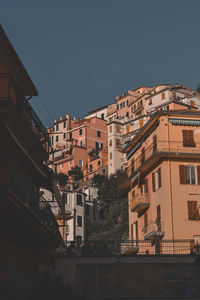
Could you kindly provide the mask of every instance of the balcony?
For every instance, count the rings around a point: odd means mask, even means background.
[[[132,199],[131,207],[131,211],[134,212],[142,212],[144,210],[148,209],[150,205],[150,203],[149,194],[145,193],[147,194],[140,194],[142,193],[138,194]]]
[[[159,221],[151,221],[146,225],[144,226],[143,230],[144,234],[144,238],[145,240],[149,240],[162,239],[165,233],[164,233],[163,229],[163,225],[164,225],[163,221],[157,220]]]
[[[6,199],[11,198],[13,203],[15,203],[17,207],[20,207],[21,211],[24,211],[29,214],[29,221],[32,217],[38,224],[42,224],[46,229],[51,231],[55,234],[58,229],[58,225],[51,210],[50,205],[45,200],[45,199],[35,192],[34,186],[26,179],[21,171],[17,169],[17,168],[11,161],[5,160],[0,160],[0,199]]]
[[[12,84],[12,81],[9,75],[5,74],[0,75],[0,111],[3,122],[8,122],[12,123],[15,120],[23,122],[21,126],[22,130],[28,129],[29,131],[26,135],[30,137],[30,131],[31,133],[31,138],[35,138],[37,144],[41,147],[47,152],[50,152],[51,148],[49,140],[49,135],[46,129],[33,109],[26,99],[22,96],[15,96],[19,94],[15,90]]]
[[[135,155],[134,166],[134,168],[130,166],[128,170],[128,171],[131,177],[134,173],[135,175],[139,170],[141,171],[145,171],[152,166],[163,157],[174,158],[188,158],[186,157],[191,158],[191,157],[200,159],[200,143],[195,142],[195,144],[191,144],[191,146],[185,146],[182,141],[169,141],[159,140],[155,143],[153,143],[146,147],[147,148],[142,148],[142,152],[137,156]],[[138,150],[135,154],[138,153],[140,151]]]

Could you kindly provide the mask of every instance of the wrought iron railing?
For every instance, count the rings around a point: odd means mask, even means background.
[[[26,179],[21,171],[17,168],[13,162],[6,160],[0,160],[0,172],[4,172],[4,176],[7,177],[5,181],[0,183],[0,189],[3,191],[5,187],[9,186],[13,191],[23,203],[26,208],[29,209],[32,214],[39,218],[42,222],[48,226],[53,229],[58,229],[58,225],[52,212],[49,204],[45,200],[45,199],[35,192],[34,186]]]
[[[15,108],[26,123],[26,126],[29,128],[40,143],[47,152],[50,152],[51,146],[49,139],[49,135],[45,127],[31,106],[28,101],[24,98],[22,98],[21,101],[23,104],[19,106],[16,104]],[[7,74],[0,74],[0,100],[7,101],[14,104],[18,100],[15,92],[13,87],[11,77]]]
[[[143,255],[196,255],[200,254],[200,244],[195,244],[194,240],[190,239],[186,240],[164,240],[157,239],[153,240],[123,240],[89,241],[85,241],[67,242],[65,246],[61,248],[57,249],[57,256],[87,256],[91,257],[96,256],[120,256]]]
[[[183,141],[169,141],[159,140],[155,143],[152,143],[144,149],[142,153],[138,151],[139,154],[138,154],[134,160],[134,166],[130,166],[128,170],[130,176],[133,172],[134,172],[149,160],[152,156],[158,154],[171,153],[188,154],[186,153],[199,154],[200,156],[200,143],[194,142],[196,143],[189,146],[184,146]]]

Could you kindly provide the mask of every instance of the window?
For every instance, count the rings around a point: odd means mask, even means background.
[[[195,147],[194,137],[193,130],[182,130],[183,140],[183,146],[186,147]]]
[[[157,224],[157,228],[160,233],[161,231],[161,208],[159,204],[157,207],[157,215],[155,223]]]
[[[112,126],[108,127],[110,128],[110,132],[112,132]]]
[[[112,146],[112,140],[110,140],[109,145]]]
[[[112,159],[112,152],[110,152],[110,159]]]
[[[126,117],[129,117],[129,112],[126,112]]]
[[[99,131],[97,131],[97,137],[101,137],[101,132]]]
[[[195,166],[183,165],[179,165],[180,185],[181,184],[197,184],[199,185],[200,183],[200,166]],[[198,184],[197,182],[197,177],[198,179]]]
[[[142,100],[140,100],[140,107],[142,107]]]
[[[134,112],[136,109],[136,104],[134,104]]]
[[[72,165],[72,161],[73,160],[69,161],[69,165],[71,166]]]
[[[121,144],[121,140],[120,139],[116,139],[116,146],[120,146]]]
[[[165,98],[165,93],[164,91],[161,95],[161,99],[164,100]]]
[[[72,132],[69,133],[69,138],[72,139]]]
[[[56,142],[58,142],[59,138],[59,136],[56,136]]]
[[[140,119],[139,122],[140,129],[141,128],[143,127],[143,119]]]
[[[93,169],[93,168],[92,164],[91,163],[89,167],[90,171],[91,173]]]
[[[79,134],[81,137],[82,133],[82,129],[79,129]]]
[[[187,202],[188,204],[188,219],[191,220],[200,220],[200,216],[199,211],[197,204],[197,201],[189,201]]]
[[[77,200],[77,205],[82,206],[83,204],[82,199],[82,195],[81,194],[77,194],[77,198],[76,196]]]
[[[145,147],[143,147],[141,153],[141,163],[142,165],[145,161]]]
[[[128,107],[129,103],[129,100],[126,100],[126,104]]]
[[[79,165],[82,166],[83,166],[83,160],[79,160]]]
[[[144,184],[141,185],[141,193],[143,194],[147,194],[148,192],[148,180],[146,177]]]
[[[153,152],[156,152],[157,150],[157,135],[154,135],[153,138]]]
[[[127,135],[130,131],[130,125],[128,125],[130,124],[126,125],[126,133]]]
[[[160,188],[161,186],[161,168],[158,169],[154,172],[152,174],[152,186],[153,192],[154,192]]]
[[[123,105],[124,108],[126,103],[126,102],[124,100]]]
[[[148,213],[144,214],[144,233],[147,233],[148,229],[148,214],[146,214]]]
[[[152,99],[153,98],[149,99],[149,105],[152,105]]]
[[[64,163],[61,164],[61,169],[65,168],[64,167]]]
[[[101,164],[101,161],[99,159],[98,161],[98,166],[102,165]]]
[[[66,137],[66,133],[63,134],[63,139],[67,138]]]
[[[191,100],[190,103],[191,106],[194,106],[195,104],[195,102]]]
[[[82,148],[83,144],[83,141],[81,140],[80,139],[79,144]]]
[[[117,110],[119,110],[119,104],[117,104]]]
[[[63,128],[66,128],[66,121],[64,121],[63,124]]]
[[[53,146],[53,135],[51,138],[51,143]]]
[[[118,125],[116,125],[116,132],[119,133],[120,133],[120,126]]]
[[[96,142],[96,150],[100,150],[103,149],[103,144],[98,142]]]
[[[80,227],[82,227],[82,216],[77,216],[77,225]]]
[[[122,107],[122,103],[120,103],[120,110]]]
[[[104,113],[101,114],[101,119],[105,120],[104,119]]]
[[[134,157],[131,161],[131,172],[135,171],[134,170]]]
[[[56,127],[56,131],[60,130],[59,129],[59,125],[57,123]]]

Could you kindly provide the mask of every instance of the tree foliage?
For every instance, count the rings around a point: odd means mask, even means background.
[[[60,186],[65,186],[67,184],[68,180],[68,176],[66,174],[62,173],[56,173],[55,176],[56,181],[58,182]]]
[[[89,239],[110,239],[119,238],[124,239],[128,237],[128,189],[125,184],[126,184],[128,179],[126,171],[119,171],[115,174],[110,176],[109,178],[105,176],[101,177],[99,181],[95,181],[98,188],[98,202],[100,207],[104,212],[104,224],[98,225],[90,225],[90,229],[88,227]]]
[[[78,166],[74,166],[76,167],[72,167],[72,168],[68,173],[69,176],[72,177],[72,178],[74,181],[78,181],[82,179],[83,177],[83,173],[80,167]]]

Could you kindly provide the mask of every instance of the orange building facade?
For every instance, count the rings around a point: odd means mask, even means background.
[[[200,117],[199,112],[185,110],[159,111],[152,116],[152,117],[124,149],[128,160],[128,169],[130,181],[129,202],[129,236],[130,240],[148,240],[153,241],[157,238],[161,240],[166,240],[191,239],[199,243],[200,237],[200,133]]]
[[[107,130],[106,121],[100,118],[96,117],[87,118],[80,120],[72,120],[68,122],[69,126],[64,131],[63,125],[59,124],[59,128],[56,123],[54,126],[54,133],[50,128],[50,133],[51,141],[56,135],[57,139],[57,145],[54,141],[53,146],[55,150],[56,150],[52,159],[55,171],[58,173],[62,172],[68,175],[68,172],[73,168],[77,166],[81,168],[83,172],[84,180],[91,179],[95,174],[100,173],[106,174],[107,170]],[[61,135],[60,141],[59,139],[59,135]]]

